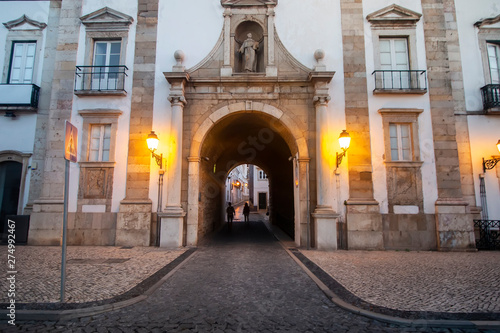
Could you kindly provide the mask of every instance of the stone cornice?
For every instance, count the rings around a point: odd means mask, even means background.
[[[11,30],[22,25],[27,23],[28,24],[36,28],[36,30],[44,30],[47,25],[47,24],[33,20],[28,17],[24,15],[19,18],[2,24],[9,30]]]
[[[369,22],[374,26],[414,26],[421,18],[422,14],[415,12],[401,6],[394,4],[391,5],[370,14],[366,17]]]
[[[115,10],[108,7],[105,7],[101,9],[80,17],[81,22],[85,25],[87,30],[96,31],[124,31],[122,30],[128,31],[130,25],[134,20],[131,16],[127,15]]]
[[[240,7],[259,6],[276,6],[278,1],[276,0],[221,0],[221,4],[223,8],[232,7]]]
[[[496,16],[491,18],[487,18],[476,22],[474,24],[475,27],[482,28],[483,26],[496,24],[496,23],[500,22],[500,14]]]
[[[118,118],[122,113],[123,115],[123,111],[119,110],[111,109],[83,109],[85,110],[80,110],[79,109],[78,114],[83,117],[114,117]]]

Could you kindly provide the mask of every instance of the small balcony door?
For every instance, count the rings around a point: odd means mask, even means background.
[[[94,54],[92,84],[93,89],[102,90],[116,90],[124,88],[122,87],[118,87],[118,74],[119,68],[109,66],[118,66],[120,63],[120,59],[121,41],[95,41]]]
[[[8,84],[28,84],[32,83],[34,68],[36,46],[36,42],[14,42],[13,44],[12,55],[9,74]]]
[[[487,44],[488,52],[489,66],[490,72],[491,84],[500,84],[500,45],[489,43]]]
[[[381,38],[379,42],[380,52],[380,60],[381,70],[388,70],[384,73],[383,80],[383,87],[386,89],[406,89],[410,88],[409,65],[408,47],[406,38]]]

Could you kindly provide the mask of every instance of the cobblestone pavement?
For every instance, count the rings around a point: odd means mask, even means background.
[[[225,228],[210,242],[199,248],[193,257],[182,266],[150,297],[144,301],[125,308],[91,317],[58,322],[32,322],[18,323],[17,327],[0,326],[2,332],[32,331],[43,332],[316,332],[480,332],[476,330],[442,329],[400,327],[365,318],[343,310],[334,305],[283,249],[262,223],[252,222],[249,227],[242,223],[235,223],[230,234]]]
[[[169,251],[154,247],[136,247],[130,248],[91,246],[67,246],[66,282],[66,302],[73,303],[80,303],[108,299],[125,292],[139,283],[182,254],[184,249]],[[16,303],[44,303],[60,301],[61,254],[61,247],[43,246],[17,246],[15,254],[16,260]],[[1,291],[7,290],[6,269],[0,273]],[[6,303],[9,299],[6,292],[0,292],[0,303]],[[7,246],[0,247],[2,258],[7,258]]]
[[[473,313],[484,312],[493,312],[500,313],[500,252],[491,252],[487,251],[462,253],[456,252],[354,251],[346,251],[326,252],[300,250],[304,255],[314,262],[352,293],[367,302],[389,308],[410,311],[455,312]]]

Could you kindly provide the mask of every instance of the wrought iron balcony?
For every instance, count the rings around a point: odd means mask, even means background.
[[[425,70],[375,70],[372,74],[375,78],[375,86],[374,93],[402,93],[425,94],[427,91],[427,78]]]
[[[11,111],[36,111],[38,107],[38,104],[40,89],[41,88],[34,84],[0,84],[0,110]]]
[[[123,65],[117,66],[76,66],[75,85],[74,92],[78,95],[125,95],[126,93],[124,86],[125,77],[129,75],[125,72],[129,69]]]
[[[500,108],[500,84],[489,84],[481,88],[482,97],[483,101],[483,107],[484,111],[487,111],[496,108]]]

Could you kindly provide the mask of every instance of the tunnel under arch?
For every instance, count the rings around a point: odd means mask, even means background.
[[[270,222],[280,227],[294,239],[300,232],[300,217],[302,210],[297,209],[300,204],[299,195],[301,190],[298,185],[298,156],[307,157],[307,146],[302,144],[304,140],[300,131],[293,132],[294,125],[292,119],[285,116],[277,108],[269,107],[265,111],[247,110],[228,112],[214,112],[198,130],[192,143],[189,161],[199,160],[198,178],[191,169],[187,188],[194,191],[193,186],[199,188],[197,202],[194,202],[195,196],[190,196],[188,223],[193,224],[195,217],[197,225],[197,239],[202,239],[211,232],[218,229],[225,220],[225,203],[224,190],[226,177],[233,168],[241,164],[254,164],[265,170],[269,178],[269,194]]]

